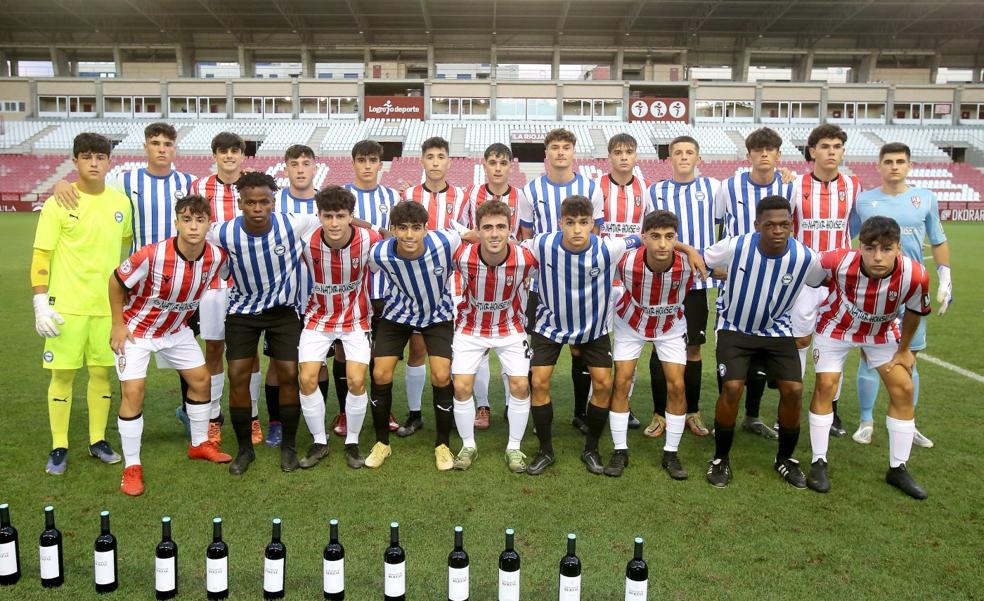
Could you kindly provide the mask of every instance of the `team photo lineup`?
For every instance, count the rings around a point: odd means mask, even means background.
[[[165,122],[145,128],[147,165],[110,176],[112,143],[97,133],[76,135],[72,153],[78,181],[60,181],[42,208],[34,239],[31,272],[36,331],[45,340],[41,366],[50,374],[47,397],[52,443],[45,471],[63,475],[72,457],[67,444],[74,385],[86,379],[90,455],[107,464],[123,463],[120,492],[137,497],[146,490],[140,455],[149,363],[179,372],[182,395],[178,408],[149,398],[148,411],[174,411],[188,432],[187,457],[226,465],[233,476],[243,476],[257,458],[253,446],[280,447],[280,470],[312,469],[328,456],[333,433],[348,467],[380,469],[400,445],[390,440],[426,431],[421,399],[429,376],[433,399],[434,465],[440,471],[494,468],[480,462],[476,430],[487,430],[495,412],[508,423],[508,441],[484,441],[483,455],[503,457],[509,471],[537,476],[561,459],[553,449],[553,423],[569,421],[585,435],[580,460],[589,473],[617,477],[629,470],[628,429],[664,439],[660,465],[674,481],[690,476],[677,453],[685,430],[714,441],[704,477],[714,487],[729,486],[735,429],[745,429],[777,444],[773,469],[788,485],[824,493],[833,489],[828,468],[828,438],[848,434],[837,413],[847,357],[859,349],[857,444],[871,443],[874,402],[882,383],[890,398],[885,419],[889,453],[885,481],[916,500],[928,497],[908,468],[912,446],[933,447],[914,422],[920,383],[915,357],[927,347],[926,316],[946,313],[952,294],[948,247],[933,192],[905,184],[912,153],[904,143],[887,143],[879,151],[880,186],[862,190],[858,178],[838,173],[849,140],[838,125],[819,125],[808,136],[811,173],[779,170],[781,138],[767,127],[745,138],[749,170],[722,181],[700,175],[700,148],[694,137],[680,136],[668,145],[672,178],[650,183],[635,174],[637,141],[628,134],[613,135],[607,144],[611,171],[594,181],[574,171],[577,137],[563,128],[545,135],[546,172],[520,189],[507,183],[513,154],[506,144],[489,145],[482,157],[487,183],[463,189],[448,184],[449,142],[437,136],[422,142],[422,181],[399,191],[377,183],[384,149],[371,139],[352,146],[352,184],[314,189],[315,151],[304,145],[290,146],[284,157],[290,185],[282,190],[268,174],[243,169],[245,142],[237,133],[222,132],[211,141],[216,172],[201,178],[172,169],[178,132]],[[555,417],[550,391],[565,374],[554,369],[565,352],[570,352],[574,415]],[[699,404],[704,359],[717,366],[717,401],[705,425]],[[651,393],[634,388],[639,358],[651,344]],[[497,356],[506,399],[489,399],[490,354]],[[811,456],[803,467],[795,456],[805,403]],[[394,372],[404,359],[407,419],[396,420],[405,399],[393,397]],[[778,418],[761,417],[759,406],[766,388],[778,390]],[[939,282],[932,292],[922,253],[928,241]],[[118,441],[106,439],[118,380]],[[327,389],[333,379],[340,407],[330,424]],[[598,449],[607,424],[613,448],[607,462]],[[302,419],[312,440],[307,450],[297,448]],[[269,418],[263,432],[258,405],[263,387]],[[704,349],[709,327],[716,332],[714,348]],[[803,381],[811,360],[816,380]],[[146,486],[163,484],[151,471]]]

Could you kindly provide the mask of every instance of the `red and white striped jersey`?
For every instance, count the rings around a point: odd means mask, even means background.
[[[867,277],[862,269],[862,256],[860,250],[840,249],[821,254],[821,265],[831,278],[829,295],[820,307],[816,333],[832,338],[862,344],[886,344],[899,342],[900,332],[896,321],[903,308],[927,316],[931,310],[928,273],[922,265],[904,256],[898,256],[895,268],[890,275],[877,279]]]
[[[416,201],[424,206],[427,210],[429,215],[427,230],[451,229],[453,220],[470,229],[472,228],[471,217],[474,211],[468,205],[468,200],[464,191],[459,187],[447,184],[443,191],[434,193],[427,189],[424,184],[419,184],[405,190],[404,199]]]
[[[459,306],[456,321],[456,330],[467,335],[487,337],[502,337],[517,333],[525,333],[523,322],[523,313],[525,302],[525,280],[537,266],[537,261],[530,250],[510,240],[507,259],[498,266],[488,266],[481,257],[479,244],[464,244],[456,251],[454,259],[455,270],[461,274],[464,300]]]
[[[797,239],[816,252],[823,252],[851,246],[851,238],[848,225],[851,212],[861,191],[859,179],[855,176],[847,176],[840,174],[831,182],[823,182],[815,178],[812,173],[806,173],[795,180],[791,201],[794,225],[794,234]]]
[[[693,270],[685,254],[674,250],[674,259],[670,268],[661,273],[654,273],[645,261],[646,247],[640,247],[627,252],[620,261],[617,273],[622,280],[625,290],[614,309],[618,316],[641,335],[647,338],[655,338],[668,331],[684,317],[684,299],[688,291],[693,287],[695,279]]]
[[[241,214],[238,204],[238,190],[233,183],[223,183],[215,173],[207,177],[195,180],[192,185],[192,193],[202,196],[208,200],[212,208],[211,217],[212,222],[216,223],[234,219]],[[231,287],[230,279],[215,278],[210,286],[211,289]]]
[[[646,182],[640,177],[635,176],[625,185],[620,185],[613,180],[610,173],[599,178],[598,185],[601,191],[604,203],[603,208],[604,222],[601,228],[602,236],[621,237],[634,234],[641,235],[642,231],[642,224],[646,215],[654,210]]]
[[[471,227],[477,228],[478,224],[475,215],[476,209],[488,200],[499,200],[506,203],[511,208],[511,238],[518,240],[519,226],[519,216],[518,212],[520,199],[524,194],[522,189],[512,186],[508,186],[506,193],[502,195],[496,195],[489,188],[487,184],[470,186],[466,192],[467,204],[472,212],[470,219]]]
[[[312,291],[305,315],[305,329],[336,332],[368,331],[370,327],[371,306],[369,296],[369,262],[371,246],[382,238],[376,231],[352,226],[353,234],[345,248],[334,249],[323,240],[323,228],[316,229],[305,241],[303,256],[313,280]]]
[[[145,246],[123,262],[116,270],[115,275],[120,284],[130,292],[124,310],[124,321],[133,336],[143,338],[158,338],[178,332],[187,325],[187,320],[198,307],[201,298],[213,278],[228,274],[227,253],[215,245],[207,241],[202,255],[196,259],[190,260],[182,255],[177,246],[177,237]]]

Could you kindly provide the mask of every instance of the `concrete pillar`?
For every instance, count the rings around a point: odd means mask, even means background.
[[[104,99],[102,87],[102,79],[96,79],[94,89],[96,114],[97,118],[104,118]]]
[[[631,92],[629,83],[623,80],[622,107],[622,117],[624,121],[630,121],[630,112]]]
[[[624,48],[620,46],[617,50],[615,56],[612,75],[612,79],[618,81],[623,80],[624,58]]]
[[[363,79],[370,79],[372,75],[369,65],[372,59],[370,47],[365,47],[363,55]],[[360,98],[360,108],[361,106],[361,96]]]
[[[358,113],[358,121],[364,121],[365,90],[365,78],[360,78],[357,91]]]
[[[7,54],[4,50],[0,49],[0,78],[9,77],[8,66],[8,62],[9,58]]]
[[[177,44],[175,47],[175,53],[178,76],[182,78],[192,78],[196,76],[195,50],[190,44]]]
[[[170,111],[169,96],[168,85],[166,81],[162,80],[160,83],[160,98],[161,100],[160,105],[161,109],[160,111],[162,118],[166,118],[170,117]]]
[[[428,44],[427,49],[427,78],[431,79],[435,78],[436,70],[434,50],[433,44]],[[429,111],[425,110],[425,114]]]
[[[314,78],[317,76],[316,71],[316,64],[313,52],[308,46],[302,46],[301,51],[301,76],[305,78]]]
[[[497,45],[493,43],[490,49],[490,57],[489,61],[490,67],[490,80],[494,81],[497,77]]]
[[[113,55],[115,74],[117,78],[124,77],[123,69],[124,57],[124,53],[122,49],[118,46],[114,46],[112,50],[113,50]]]
[[[292,98],[292,119],[299,119],[300,105],[299,86],[299,82],[297,78],[292,78],[291,94]]]
[[[551,67],[551,80],[558,80],[560,77],[560,50],[559,45],[555,44],[553,48],[553,51]]]
[[[241,78],[253,78],[256,76],[255,61],[255,51],[244,46],[240,45],[238,48],[238,55]]]
[[[936,83],[939,70],[941,66],[941,55],[937,53],[929,57],[929,79],[928,83],[932,85]]]
[[[877,64],[878,56],[878,52],[873,52],[862,57],[857,68],[857,75],[855,79],[856,83],[868,83],[872,81],[874,77],[874,72]]]
[[[951,125],[959,125],[963,90],[964,90],[964,86],[960,84],[954,91],[953,103],[951,111]]]
[[[490,85],[490,96],[489,103],[490,101],[489,116],[490,120],[497,120],[497,109],[496,105],[497,101],[497,84],[494,80]]]
[[[732,66],[732,81],[744,82],[748,80],[751,53],[747,49],[737,50],[734,56],[734,60]]]
[[[892,124],[894,119],[895,86],[893,83],[887,91],[886,100],[886,124]]]
[[[826,123],[827,121],[829,94],[829,84],[825,83],[821,88],[821,92],[819,108],[819,117],[820,123]]]
[[[763,87],[761,83],[756,83],[755,88],[753,112],[753,119],[755,123],[760,123],[762,114],[761,115],[762,93],[762,89]]]
[[[232,119],[235,112],[234,91],[232,82],[226,82],[226,92],[227,106],[226,117]]]
[[[978,84],[982,82],[982,71],[984,71],[984,64],[975,59],[974,65],[972,71],[972,83]],[[14,76],[13,69],[16,64],[16,61],[11,60],[11,76]]]
[[[70,67],[67,55],[64,50],[52,46],[49,49],[53,70],[53,75],[57,77],[67,77],[71,75]]]
[[[694,79],[688,87],[689,119],[690,124],[695,124],[695,118],[697,98],[697,81]]]
[[[688,63],[689,59],[689,53],[687,49],[683,49],[678,54],[678,64],[680,64],[682,71],[680,75],[682,80],[689,80],[689,67]]]
[[[792,81],[801,82],[807,82],[811,80],[814,60],[814,53],[812,50],[807,53],[798,57],[794,63],[792,77]]]
[[[9,63],[9,67],[10,77],[19,77],[19,69],[17,57],[13,55],[8,56]],[[978,74],[980,71],[978,69]]]
[[[431,84],[430,80],[426,80],[424,84],[424,118],[427,120],[431,119]]]
[[[563,110],[564,88],[564,83],[558,83],[556,87],[556,121],[563,121]]]

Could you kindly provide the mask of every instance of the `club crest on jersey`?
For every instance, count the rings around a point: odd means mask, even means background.
[[[842,190],[838,192],[839,201],[841,202],[845,202],[846,200],[846,192]]]
[[[380,211],[383,213],[388,213],[389,208],[388,205],[384,204],[380,206]]]
[[[814,362],[816,365],[819,361],[820,353],[819,349],[815,348],[814,348],[812,353]]]
[[[54,358],[54,354],[52,351],[48,350],[43,353],[43,360],[48,363],[49,363],[53,362]]]
[[[439,266],[434,268],[433,273],[438,276],[442,275],[444,272],[444,268]]]
[[[174,201],[179,200],[185,196],[186,192],[182,190],[176,190],[173,194]]]
[[[592,277],[596,277],[601,273],[601,269],[598,267],[594,267],[589,271],[589,275]]]
[[[920,197],[918,196],[914,196],[911,200],[913,207],[918,209],[921,205],[922,202]]]
[[[893,290],[892,290],[888,292],[888,298],[889,300],[894,302],[898,297],[898,292]]]
[[[507,286],[511,286],[512,285],[514,281],[514,277],[510,275],[508,276],[507,276],[505,281]]]
[[[792,274],[787,273],[782,277],[781,281],[783,285],[788,285],[793,282],[793,278]]]
[[[705,200],[706,196],[702,191],[698,191],[697,193],[696,191],[695,197],[698,201],[702,201]]]
[[[117,223],[122,223],[123,221],[123,213],[120,211],[116,211],[114,215],[114,218]]]
[[[718,372],[719,376],[723,378],[726,375],[727,371],[726,365],[724,363],[720,363],[718,366]]]
[[[677,290],[679,288],[680,282],[678,281],[673,281],[671,285],[671,289],[673,290]]]
[[[118,369],[119,372],[123,372],[125,371],[126,363],[126,357],[124,356],[119,356],[118,359],[117,363]]]
[[[358,269],[361,263],[361,258],[355,256],[352,260],[352,265],[353,269]]]
[[[450,204],[449,204],[446,209],[447,214],[450,215],[452,214],[453,210],[453,206]]]
[[[278,245],[273,248],[275,255],[281,256],[285,254],[287,249],[285,245],[281,244]]]
[[[930,305],[930,296],[926,293],[923,297],[923,305],[927,307],[931,306]]]
[[[131,273],[133,268],[132,264],[130,259],[125,259],[119,268],[120,272],[126,275]]]
[[[634,201],[636,206],[641,206],[641,199],[640,197],[636,197]]]

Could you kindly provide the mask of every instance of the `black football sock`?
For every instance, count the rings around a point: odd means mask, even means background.
[[[762,399],[766,385],[766,376],[756,371],[749,374],[746,384],[746,393],[745,412],[747,417],[758,418],[760,414],[760,408]]]
[[[329,385],[329,381],[327,378],[324,380],[319,380],[318,387],[322,395],[323,401],[327,406],[328,399]]]
[[[665,412],[668,394],[667,389],[667,385],[662,365],[654,348],[650,360],[651,389],[653,401],[654,413],[665,417]]]
[[[833,413],[835,417],[839,417],[837,413],[838,406],[838,402],[839,401],[836,400],[832,401],[832,405]]]
[[[185,412],[187,412],[188,394],[189,386],[186,380],[179,374],[180,385],[181,391],[182,403],[182,407]]]
[[[597,451],[600,437],[608,418],[609,412],[609,408],[602,408],[597,406],[590,402],[587,407],[586,418],[588,429],[588,434],[586,435],[584,449],[591,451]]]
[[[701,391],[702,365],[702,360],[692,361],[687,360],[684,374],[685,390],[687,405],[687,413],[697,413],[699,410],[699,403]]]
[[[454,426],[453,405],[453,385],[449,384],[442,387],[432,385],[433,397],[433,403],[435,411],[436,432],[435,447],[442,445],[450,445],[450,434],[451,430]]]
[[[733,444],[734,434],[734,427],[726,427],[715,421],[714,429],[715,443],[715,459],[722,459],[728,457]]]
[[[374,384],[372,387],[372,396],[370,400],[370,407],[377,441],[387,445],[389,444],[389,416],[392,405],[392,382],[388,384]]]
[[[268,412],[269,422],[280,422],[279,401],[279,385],[275,385],[265,384],[265,399]]]
[[[590,375],[581,356],[572,355],[571,360],[571,374],[574,396],[574,415],[582,417],[585,415],[589,398],[591,384]]]
[[[229,413],[231,418],[232,424],[240,451],[247,449],[252,449],[252,435],[251,424],[252,420],[251,411],[251,407],[240,408],[234,407],[230,407]]]
[[[553,407],[551,402],[547,404],[539,406],[532,406],[531,411],[536,434],[540,444],[540,451],[553,455],[554,451],[552,444],[552,433]]]
[[[780,423],[778,433],[779,438],[778,443],[778,450],[776,458],[777,461],[782,461],[791,457],[793,454],[797,445],[800,432],[800,427],[792,428],[786,428]]]
[[[339,406],[340,413],[344,413],[346,400],[348,394],[348,390],[346,370],[346,362],[340,361],[337,357],[333,359],[332,370],[332,374]]]
[[[298,427],[300,412],[300,406],[296,404],[280,405],[280,415],[282,426],[282,439],[281,448],[287,447],[296,448],[296,436]]]

